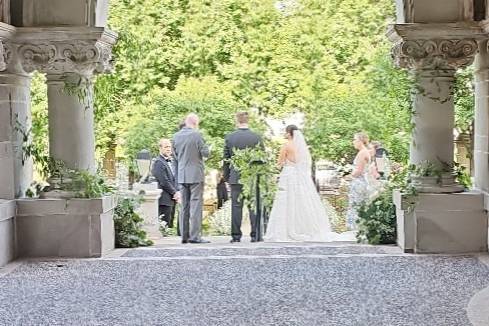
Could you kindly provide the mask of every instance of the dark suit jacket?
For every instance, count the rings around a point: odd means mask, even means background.
[[[173,199],[174,194],[177,192],[177,186],[174,174],[171,170],[170,166],[171,162],[167,162],[165,158],[160,155],[155,160],[153,164],[152,173],[156,179],[158,183],[158,188],[163,190],[159,199],[159,205],[174,206],[175,202]]]
[[[247,128],[240,128],[225,137],[224,159],[224,163],[223,170],[225,180],[230,184],[239,184],[239,173],[236,169],[232,167],[228,161],[234,154],[234,150],[239,149],[243,149],[255,147],[262,144],[261,137]]]

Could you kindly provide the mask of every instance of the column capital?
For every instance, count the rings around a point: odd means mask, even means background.
[[[13,38],[16,31],[16,28],[10,25],[0,22],[0,72],[6,71],[9,65],[12,60],[12,53],[10,48],[7,43]]]
[[[18,53],[21,64],[24,70],[29,73],[37,70],[43,73],[52,74],[76,73],[81,75],[90,76],[94,74],[108,72],[112,70],[112,61],[111,46],[97,42],[91,42],[76,40],[55,42],[41,42],[37,43],[20,45],[18,49]]]
[[[478,41],[482,40],[487,38],[487,34],[478,22],[458,22],[454,23],[410,23],[392,24],[388,26],[387,36],[394,45],[392,51],[392,55],[395,62],[400,68],[406,68],[417,71],[424,70],[433,70],[442,71],[456,70],[468,66],[473,62],[478,49]]]
[[[400,67],[418,71],[419,70],[454,70],[468,66],[473,63],[476,54],[478,50],[478,45],[476,39],[421,39],[419,40],[401,40],[396,42],[392,50],[392,54],[395,64]]]
[[[112,47],[118,35],[104,28],[67,28],[19,28],[14,41],[11,45],[12,52],[15,51],[16,60],[24,72],[30,73],[36,70],[51,75],[59,75],[72,73],[90,77],[94,74],[109,72],[112,70]]]

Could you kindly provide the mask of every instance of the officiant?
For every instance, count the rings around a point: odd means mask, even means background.
[[[173,169],[172,158],[172,145],[170,139],[161,139],[159,143],[159,151],[160,155],[156,158],[153,165],[152,172],[158,183],[158,188],[162,190],[159,200],[159,217],[161,221],[165,221],[168,228],[173,228],[176,204],[180,199],[180,193],[179,193]]]

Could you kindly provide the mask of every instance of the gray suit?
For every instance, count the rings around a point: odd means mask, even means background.
[[[174,135],[173,140],[174,165],[175,177],[181,191],[182,201],[181,228],[182,240],[199,241],[201,236],[204,182],[205,175],[204,158],[209,156],[209,150],[200,132],[191,128],[185,127]]]
[[[261,137],[247,128],[240,128],[225,137],[224,157],[225,161],[223,169],[225,180],[231,185],[232,213],[232,223],[231,228],[232,238],[239,241],[242,235],[241,229],[242,219],[243,203],[240,197],[242,192],[243,186],[240,182],[239,172],[229,164],[229,159],[233,156],[235,149],[244,149],[259,146],[263,146]],[[256,236],[256,215],[254,210],[249,206],[249,213],[251,225],[251,233],[250,235],[253,240]]]

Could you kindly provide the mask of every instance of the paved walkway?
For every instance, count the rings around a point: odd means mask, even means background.
[[[351,243],[305,244],[242,243],[235,245],[227,244],[227,238],[213,238],[213,243],[206,245],[181,245],[173,238],[159,241],[155,247],[127,250],[117,250],[103,259],[73,260],[36,260],[13,263],[0,271],[0,325],[217,325],[351,325],[456,326],[471,325],[470,320],[489,321],[483,311],[489,285],[489,268],[484,262],[488,256],[404,255],[397,248],[389,246],[364,246]]]

